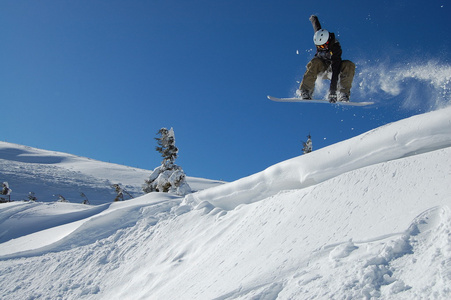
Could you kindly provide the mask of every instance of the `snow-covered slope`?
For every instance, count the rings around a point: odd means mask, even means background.
[[[387,299],[451,299],[451,190],[449,186],[451,175],[451,107],[390,124],[338,144],[275,165],[257,174],[181,198],[167,194],[153,193],[125,202],[95,206],[60,203],[9,203],[0,205],[0,299],[314,299],[368,299],[372,297]]]
[[[79,194],[84,193],[88,198],[91,204],[100,204],[112,202],[116,196],[111,184],[119,184],[135,197],[143,195],[142,186],[151,173],[151,171],[114,164],[54,151],[49,151],[0,141],[0,182],[7,181],[13,191],[11,198],[17,200],[27,199],[29,193],[34,192],[39,201],[50,202],[58,199],[55,195],[61,195],[71,202],[80,203],[84,200]],[[222,182],[191,177],[187,177],[188,182],[193,190],[200,190],[221,184]]]
[[[280,163],[252,176],[239,180],[234,183],[203,191],[187,198],[188,202],[208,201],[217,206],[227,209],[232,209],[238,205],[257,201],[274,194],[283,189],[301,189],[324,181],[346,172],[367,166],[404,157],[451,146],[451,127],[449,114],[444,113],[447,110],[431,113],[427,116],[416,116],[397,122],[396,125],[390,124],[329,147]]]

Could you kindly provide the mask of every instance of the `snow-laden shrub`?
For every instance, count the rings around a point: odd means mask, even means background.
[[[185,180],[186,176],[182,168],[174,163],[177,157],[178,149],[175,145],[175,137],[173,129],[167,130],[165,127],[159,130],[160,137],[156,138],[159,146],[155,149],[162,154],[163,160],[161,166],[155,168],[143,186],[143,190],[145,193],[156,192],[165,192],[174,193],[178,195],[185,195],[191,192],[191,189]]]

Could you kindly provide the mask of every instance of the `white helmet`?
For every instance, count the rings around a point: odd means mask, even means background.
[[[329,33],[328,31],[324,29],[319,29],[321,30],[316,31],[313,38],[315,45],[319,46],[324,44],[328,41],[329,37]]]

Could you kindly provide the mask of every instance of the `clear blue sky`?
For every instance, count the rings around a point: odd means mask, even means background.
[[[405,101],[406,95],[412,96],[413,89],[422,93],[432,87],[415,80],[400,80],[401,93],[394,95],[380,91],[380,73],[435,62],[449,67],[450,52],[449,19],[451,7],[446,0],[358,1],[326,1],[168,0],[137,1],[95,0],[62,1],[2,0],[0,4],[0,101],[2,108],[0,140],[153,170],[162,160],[155,150],[157,131],[162,127],[174,127],[179,156],[176,162],[190,176],[231,181],[260,171],[271,165],[301,154],[301,142],[311,132],[315,150],[352,137],[376,127],[430,109],[430,101]],[[331,105],[274,103],[266,99],[267,94],[280,97],[292,96],[305,70],[305,65],[313,56],[312,28],[308,19],[311,14],[317,14],[323,27],[339,36],[345,58],[356,62],[358,68],[350,100],[359,101],[374,100],[377,104],[368,108],[338,108]]]

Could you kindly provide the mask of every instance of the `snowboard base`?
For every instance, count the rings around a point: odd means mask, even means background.
[[[314,103],[333,104],[337,105],[354,106],[365,106],[374,104],[374,102],[342,102],[338,101],[335,103],[331,103],[327,100],[318,100],[314,99],[310,100],[302,99],[297,97],[287,98],[279,98],[271,96],[268,95],[267,98],[272,101],[278,102],[282,102],[303,103]]]

